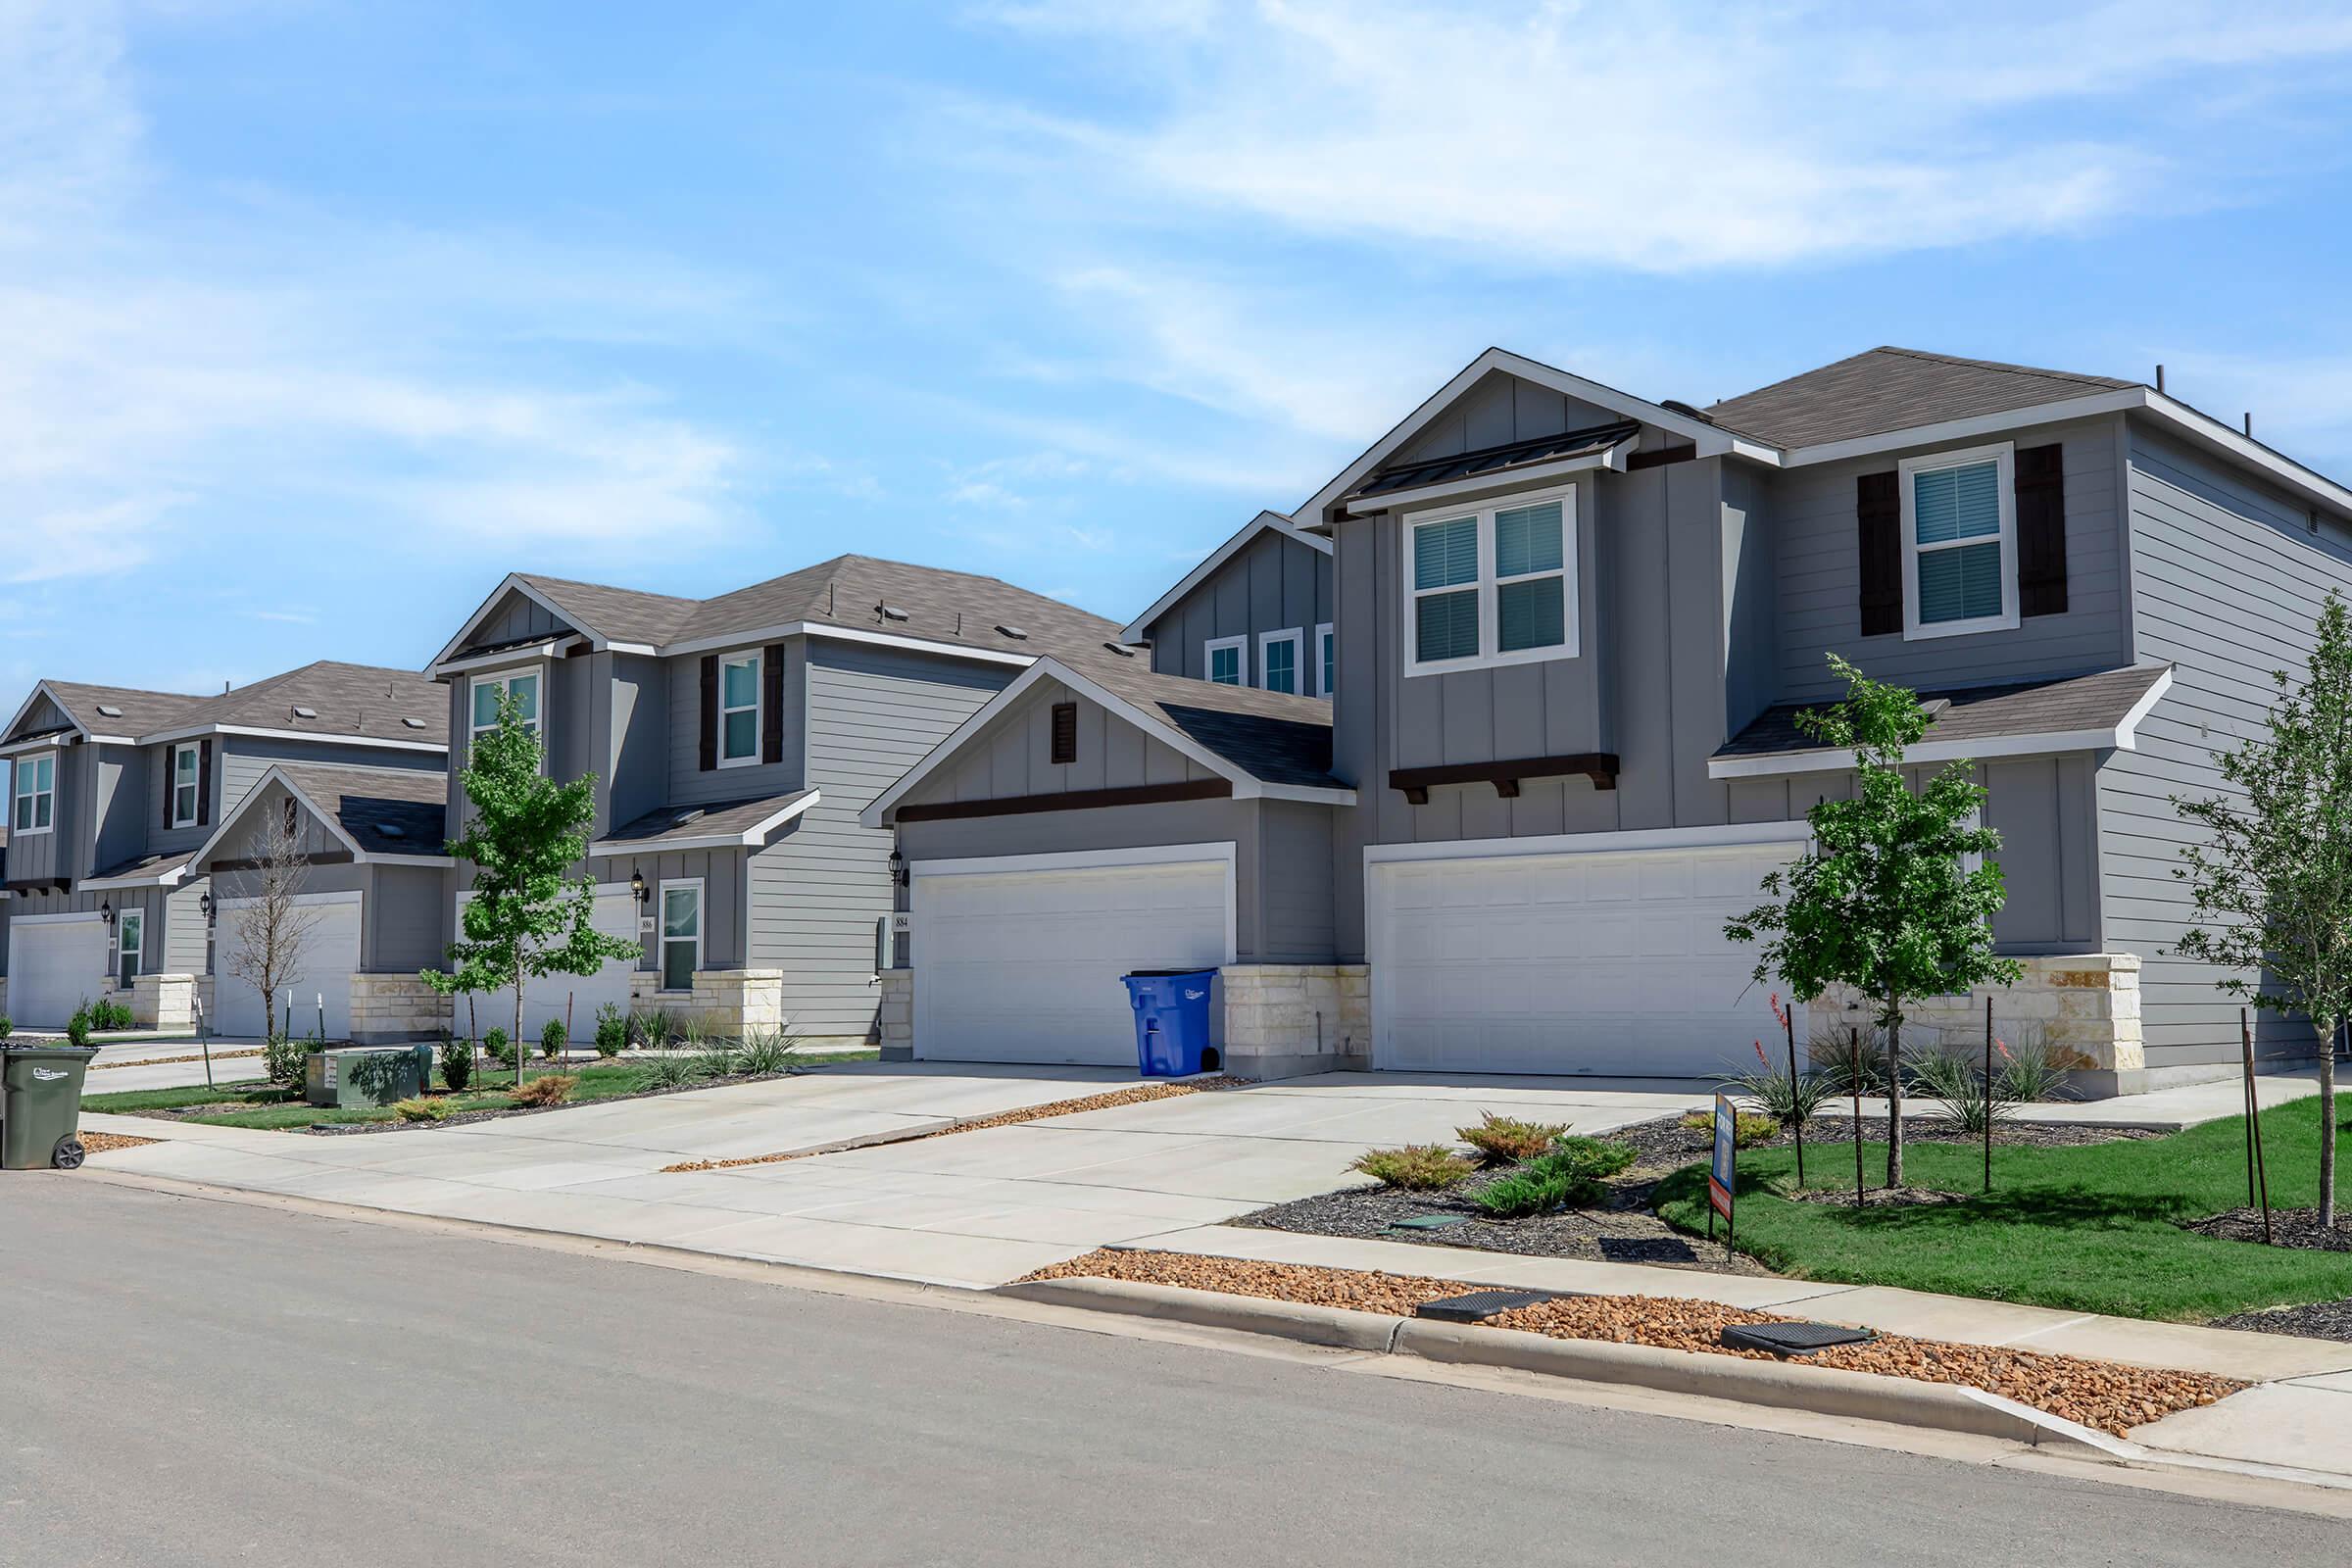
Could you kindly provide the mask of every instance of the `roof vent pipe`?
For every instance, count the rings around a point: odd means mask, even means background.
[[[2250,410],[2243,415],[2243,432],[2247,437],[2252,438],[2252,422]]]
[[[2159,363],[2156,367],[2155,381],[2155,387],[2160,395],[2165,393],[2166,385],[2165,367]]]

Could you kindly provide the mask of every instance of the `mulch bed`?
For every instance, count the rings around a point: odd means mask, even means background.
[[[951,1125],[872,1141],[859,1147],[904,1143],[1179,1097],[1199,1092],[1227,1090],[1245,1086],[1250,1080],[1224,1076],[1182,1083],[1150,1083],[1085,1097],[1070,1099],[956,1122]],[[662,1167],[661,1173],[695,1173],[791,1161],[828,1152],[821,1149],[774,1152],[761,1155],[689,1161]]]
[[[100,1071],[121,1068],[201,1062],[206,1059],[202,1053],[194,1054],[150,1057],[131,1060],[94,1061],[89,1064],[88,1071]],[[210,1059],[215,1062],[231,1059],[259,1057],[266,1054],[261,1047],[228,1051],[218,1051],[211,1053]]]
[[[2140,1368],[2070,1356],[1886,1335],[1864,1344],[1833,1348],[1806,1358],[1816,1365],[1983,1389],[2059,1417],[2117,1435],[2179,1411],[2216,1402],[2249,1385],[2197,1373]],[[1426,1301],[1462,1294],[1471,1287],[1453,1280],[1160,1252],[1100,1250],[1031,1274],[1028,1279],[1108,1278],[1405,1316]],[[1704,1301],[1635,1296],[1570,1297],[1497,1315],[1486,1325],[1565,1339],[1638,1345],[1769,1360],[1766,1353],[1726,1349],[1718,1341],[1724,1327],[1796,1320]]]
[[[2272,1245],[2286,1248],[2334,1251],[2352,1251],[2352,1229],[2342,1215],[2335,1226],[2324,1228],[2319,1224],[2317,1207],[2272,1209]],[[2183,1228],[2216,1239],[2264,1244],[2262,1212],[2254,1207],[2242,1207],[2184,1224]]]
[[[1679,1114],[1628,1126],[1600,1136],[1634,1146],[1638,1152],[1637,1168],[1673,1169],[1708,1157],[1712,1147],[1711,1131],[1684,1128]],[[2142,1130],[2014,1122],[1995,1127],[1995,1148],[2070,1148],[2163,1136]],[[1982,1144],[1981,1135],[1967,1132],[1949,1118],[1907,1114],[1902,1118],[1906,1142]],[[1842,1145],[1849,1160],[1855,1120],[1849,1115],[1823,1112],[1807,1123],[1806,1152]],[[1886,1116],[1863,1117],[1864,1142],[1886,1142],[1888,1122]],[[1749,1147],[1764,1149],[1792,1149],[1795,1137],[1785,1127],[1777,1136]]]
[[[457,1112],[439,1121],[407,1122],[396,1118],[375,1122],[344,1123],[319,1122],[272,1130],[312,1136],[335,1136],[375,1134],[460,1126],[477,1122],[666,1096],[695,1091],[766,1082],[794,1074],[769,1073],[697,1079],[677,1088],[659,1088],[565,1102],[557,1104],[503,1107]],[[172,1121],[183,1121],[293,1102],[282,1101],[266,1102],[217,1102],[203,1104],[119,1112],[122,1114]],[[478,1076],[464,1093],[469,1094],[493,1087],[511,1087],[511,1077],[495,1085]]]
[[[2296,1336],[2352,1343],[2352,1298],[2234,1314],[2211,1321],[2208,1327]]]
[[[81,1130],[76,1136],[87,1153],[93,1154],[156,1144],[162,1140],[128,1135]]]

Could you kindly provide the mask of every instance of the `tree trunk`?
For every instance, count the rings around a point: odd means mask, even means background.
[[[2319,1222],[2324,1227],[2332,1227],[2335,1221],[2335,1179],[2337,1125],[2334,1091],[2334,1050],[2337,1019],[2327,1018],[2314,1020],[2320,1031],[2320,1086],[2319,1099],[2321,1114]]]
[[[522,966],[518,963],[514,968],[513,984],[514,1007],[514,1043],[515,1054],[515,1086],[518,1091],[524,1082],[524,1065],[527,1055],[522,1039],[523,994],[523,981]]]
[[[1902,1124],[1901,1019],[1899,999],[1890,995],[1888,999],[1886,1060],[1889,1120],[1886,1184],[1889,1189],[1900,1189],[1904,1184],[1903,1161],[1904,1148]]]

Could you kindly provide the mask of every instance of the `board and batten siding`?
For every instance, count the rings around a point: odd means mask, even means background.
[[[2240,1050],[2235,1001],[2213,988],[2219,971],[2169,955],[2190,918],[2187,891],[2172,874],[2195,830],[2173,810],[2170,800],[2227,793],[2210,756],[2261,731],[2275,697],[2273,670],[2298,672],[2314,642],[2314,624],[2328,589],[2352,592],[2352,555],[2335,529],[2315,536],[2306,512],[2219,464],[2134,423],[2130,446],[2130,511],[2135,640],[2140,659],[2174,664],[2174,685],[2138,727],[2136,751],[2113,754],[2098,777],[2106,945],[2141,956],[2145,1047],[2149,1069],[2212,1065],[2235,1060]],[[2258,1044],[2266,1054],[2300,1056],[2317,1051],[2304,1021],[2257,1012]]]
[[[1269,526],[1143,630],[1152,647],[1152,666],[1156,672],[1206,680],[1205,644],[1214,639],[1246,636],[1245,685],[1264,685],[1257,639],[1262,632],[1299,631],[1299,694],[1314,695],[1315,628],[1333,621],[1332,556]]]
[[[1856,477],[1866,473],[1894,471],[1906,457],[1932,456],[1938,448],[1922,448],[1785,471],[1770,481],[1778,563],[1779,700],[1799,701],[1841,694],[1825,655],[1835,652],[1876,678],[1926,689],[1961,687],[2116,667],[2131,662],[2120,504],[2122,425],[2121,416],[2023,429],[2002,437],[2020,449],[2059,442],[2063,447],[2068,609],[2064,613],[2028,617],[2015,629],[1908,641],[1898,632],[1865,638],[1860,631]],[[1949,444],[1956,448],[1987,444],[1973,440]]]
[[[821,796],[780,840],[749,858],[750,967],[783,971],[783,1012],[794,1030],[809,1034],[864,1037],[874,1021],[875,921],[894,907],[888,862],[895,839],[889,829],[866,829],[857,820],[865,808],[1020,672],[1011,666],[968,662],[906,651],[820,641],[806,644],[786,679],[787,692],[800,691],[808,785]]]
[[[639,914],[655,917],[652,930],[641,929],[640,970],[659,972],[659,883],[701,879],[704,884],[704,938],[703,970],[720,970],[745,968],[745,919],[749,875],[745,852],[738,849],[674,851],[593,858],[584,862],[585,874],[598,886],[627,885],[633,873],[642,874],[650,895]]]
[[[1213,771],[1057,681],[1041,679],[905,797],[904,805],[935,804],[1174,783],[1215,777]],[[1062,765],[1051,761],[1052,709],[1064,702],[1076,705],[1076,760]]]

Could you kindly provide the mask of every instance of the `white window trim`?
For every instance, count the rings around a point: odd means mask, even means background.
[[[1214,656],[1219,651],[1230,649],[1237,651],[1239,662],[1239,686],[1248,687],[1251,684],[1250,676],[1250,640],[1247,634],[1206,640],[1203,645],[1203,679],[1214,683]]]
[[[59,760],[63,754],[56,750],[28,754],[15,760],[12,768],[8,823],[12,841],[54,832],[57,819],[56,787]],[[17,827],[18,804],[24,800],[37,801],[45,796],[49,801],[51,808],[48,824]],[[34,765],[45,760],[49,763],[49,788],[44,791],[25,791],[24,787],[27,774]]]
[[[1328,699],[1333,696],[1332,686],[1336,679],[1336,644],[1334,623],[1318,623],[1314,630],[1313,696]],[[1332,678],[1326,679],[1327,661]]]
[[[1924,640],[2017,628],[2021,622],[2017,573],[2017,526],[2014,482],[2014,442],[2001,443],[1903,460],[1898,468],[1905,641]],[[1921,551],[1916,540],[1915,475],[1988,462],[1996,462],[2002,609],[1999,614],[1964,620],[1923,624],[1920,618],[1917,563]],[[1930,547],[1929,553],[1985,543],[1981,537]]]
[[[744,652],[720,656],[717,662],[716,767],[723,769],[760,765],[762,756],[765,683],[764,678],[764,650],[755,649]],[[753,715],[752,750],[746,756],[730,758],[726,755],[726,721],[730,714],[749,710]],[[729,708],[725,700],[727,667],[748,662],[752,665],[753,701],[748,707]]]
[[[1399,540],[1403,620],[1400,629],[1406,677],[1573,659],[1581,654],[1581,559],[1577,486],[1571,485],[1499,496],[1468,505],[1433,508],[1401,514]],[[1498,580],[1495,575],[1495,513],[1540,505],[1555,500],[1562,508],[1562,565],[1557,572],[1531,573],[1509,579],[1514,582],[1557,575],[1563,584],[1563,641],[1557,645],[1503,653],[1498,650]],[[1417,525],[1464,519],[1476,516],[1478,567],[1474,582],[1425,591],[1431,595],[1476,590],[1480,654],[1471,657],[1423,662],[1418,657],[1416,601],[1426,595],[1414,586],[1412,537]]]
[[[466,734],[469,751],[472,740],[496,726],[477,724],[474,720],[473,692],[481,686],[494,686],[511,693],[512,682],[521,678],[534,677],[537,681],[537,712],[529,727],[545,742],[549,684],[547,679],[548,665],[533,663],[478,673],[468,676],[466,696]]]
[[[660,994],[672,995],[688,994],[666,988],[666,950],[673,939],[666,933],[666,902],[671,890],[692,888],[696,895],[697,919],[694,937],[695,958],[692,972],[699,973],[705,968],[708,914],[707,891],[704,878],[662,879],[657,890],[655,930],[656,959],[655,972]]]
[[[113,978],[120,984],[125,959],[134,959],[137,966],[130,971],[133,978],[144,972],[144,908],[128,907],[117,912],[115,933],[116,941],[116,954]],[[123,931],[135,925],[142,941],[134,946],[122,942]]]
[[[1308,683],[1308,673],[1305,667],[1303,634],[1298,628],[1259,633],[1257,652],[1260,686],[1272,690],[1264,684],[1269,678],[1270,664],[1266,654],[1273,645],[1288,643],[1292,651],[1292,673],[1294,685],[1291,695],[1305,695]]]
[[[202,763],[200,743],[177,743],[169,747],[166,788],[172,825],[175,829],[199,824],[203,810],[202,788]],[[178,784],[177,763],[182,753],[196,759],[189,787],[195,808],[184,816],[178,809]]]

